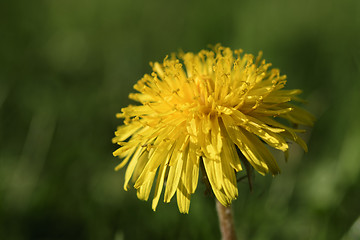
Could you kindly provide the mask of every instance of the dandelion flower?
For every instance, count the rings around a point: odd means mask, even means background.
[[[176,193],[179,212],[188,213],[190,204],[190,197],[196,190],[199,177],[199,168],[203,166],[212,190],[219,202],[227,207],[238,195],[236,173],[243,170],[241,160],[247,161],[261,175],[268,173],[275,175],[281,172],[278,165],[267,146],[274,148],[287,153],[289,146],[289,140],[297,143],[307,152],[306,143],[297,135],[300,130],[287,126],[284,122],[294,125],[312,125],[313,117],[306,111],[290,103],[292,101],[299,101],[300,90],[283,90],[287,77],[280,74],[278,69],[270,68],[271,64],[262,59],[261,51],[257,57],[217,45],[213,50],[203,50],[196,54],[190,52],[166,57],[162,63],[151,63],[153,71],[150,75],[146,74],[133,87],[139,92],[128,95],[131,99],[137,101],[140,105],[130,105],[117,114],[117,118],[124,118],[124,124],[117,129],[113,142],[121,146],[112,154],[124,160],[115,169],[119,169],[128,164],[125,174],[124,190],[128,190],[130,179],[134,184],[139,199],[148,200],[153,185],[155,185],[152,208],[156,209],[163,187],[164,189],[164,202],[169,202]],[[279,119],[286,119],[280,123]]]

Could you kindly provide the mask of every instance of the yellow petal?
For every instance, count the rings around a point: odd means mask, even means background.
[[[237,184],[237,180],[236,178],[234,169],[231,167],[230,162],[232,160],[225,158],[225,155],[222,155],[222,168],[224,176],[223,177],[223,188],[225,193],[229,198],[233,200],[237,198],[238,194]]]
[[[264,160],[261,158],[259,153],[257,149],[252,144],[244,135],[241,129],[235,125],[235,123],[231,117],[227,116],[223,116],[222,118],[228,134],[232,140],[238,147],[242,153],[245,157],[250,163],[259,173],[264,174],[268,172],[269,168]],[[260,143],[259,147],[264,147],[262,143],[259,141]]]
[[[214,188],[219,190],[222,188],[223,182],[223,177],[221,161],[207,158],[205,157],[203,157],[203,161],[207,176],[212,187],[214,190]]]
[[[262,165],[265,164],[272,174],[275,175],[280,173],[280,169],[276,161],[270,152],[262,142],[255,136],[245,131],[242,131],[243,137],[247,149],[252,152],[257,159],[256,162],[259,161]]]
[[[315,117],[311,114],[303,109],[298,107],[293,107],[293,110],[285,115],[284,114],[284,118],[285,118],[296,124],[309,126],[313,126],[314,120],[315,122]]]
[[[176,192],[177,198],[177,202],[179,210],[182,213],[187,213],[189,212],[190,202],[190,194],[184,184],[184,180],[186,177],[184,173],[183,173],[181,177],[181,179],[179,183],[178,188]]]
[[[185,185],[188,189],[190,193],[194,193],[197,187],[199,175],[199,160],[200,156],[196,154],[196,147],[194,143],[190,142],[189,143],[188,157],[187,161],[186,168],[187,175],[186,173]]]
[[[118,128],[114,135],[117,136],[113,138],[113,143],[124,141],[134,134],[136,132],[142,127],[141,124],[140,124],[136,122],[128,125],[124,125]]]
[[[124,189],[127,190],[128,190],[128,184],[130,180],[134,170],[138,161],[138,159],[141,154],[144,150],[140,148],[139,147],[133,156],[126,170],[125,175]]]
[[[165,174],[167,167],[167,162],[165,161],[166,162],[162,163],[159,169],[158,176],[157,175],[157,180],[155,188],[154,197],[152,203],[152,209],[155,211],[158,204],[163,187]]]
[[[155,175],[155,172],[152,172],[152,173],[148,175],[147,181],[137,189],[137,196],[139,199],[147,201],[149,197],[149,196],[152,186]]]
[[[166,202],[170,202],[170,201],[173,196],[174,195],[179,183],[180,177],[182,173],[183,170],[184,158],[186,158],[186,154],[177,150],[176,149],[180,149],[180,146],[179,148],[175,147],[175,150],[172,153],[169,164],[169,172],[166,185],[164,200]],[[178,141],[177,145],[181,146],[184,144],[180,141]]]

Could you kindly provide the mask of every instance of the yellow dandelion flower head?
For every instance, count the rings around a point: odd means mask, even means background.
[[[306,151],[307,147],[303,140],[297,135],[300,130],[292,128],[276,120],[280,118],[297,125],[312,125],[313,117],[306,111],[290,103],[293,100],[297,101],[301,90],[283,90],[287,77],[280,74],[278,69],[270,68],[271,64],[261,59],[262,52],[256,58],[250,54],[243,54],[241,50],[234,50],[217,45],[213,50],[203,50],[198,53],[182,53],[165,58],[162,63],[155,62],[151,64],[153,71],[150,75],[147,74],[133,86],[138,92],[128,96],[141,104],[136,106],[131,105],[121,110],[117,117],[124,118],[124,124],[117,129],[113,141],[121,146],[112,154],[124,159],[115,169],[119,169],[128,164],[125,174],[124,189],[128,189],[130,179],[134,182],[138,198],[147,201],[153,184],[156,178],[152,208],[156,209],[163,188],[165,188],[164,201],[169,202],[176,192],[179,211],[187,214],[190,204],[190,196],[196,191],[199,175],[199,166],[203,166],[214,195],[224,206],[228,206],[238,195],[236,173],[242,170],[241,160],[246,161],[259,173],[264,174],[269,172],[274,175],[280,172],[278,165],[266,145],[285,152],[289,149],[288,140],[296,142]]]

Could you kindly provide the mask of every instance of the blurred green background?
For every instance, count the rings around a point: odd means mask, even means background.
[[[288,164],[284,162],[282,156],[278,156],[283,173],[276,177],[256,175],[254,191],[250,193],[246,182],[239,182],[239,198],[233,204],[236,220],[236,230],[240,239],[360,239],[360,58],[360,0],[252,1],[188,1],[60,0],[18,1],[0,1],[0,239],[220,239],[214,202],[211,198],[204,196],[204,187],[200,186],[192,198],[189,216],[178,213],[175,199],[169,204],[161,203],[155,213],[151,210],[151,202],[138,201],[134,190],[127,192],[123,191],[124,170],[113,172],[119,160],[111,156],[116,147],[110,142],[114,131],[121,121],[115,118],[115,113],[130,103],[127,97],[134,83],[146,73],[150,73],[149,61],[161,61],[166,55],[179,49],[196,52],[210,44],[221,43],[234,49],[239,48],[254,54],[263,49],[265,59],[288,76],[288,88],[300,88],[304,90],[303,97],[310,103],[305,107],[318,117],[315,127],[305,135],[309,145],[309,152],[305,154],[294,144]]]

